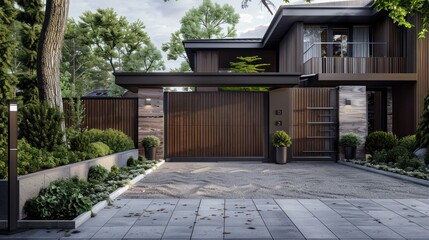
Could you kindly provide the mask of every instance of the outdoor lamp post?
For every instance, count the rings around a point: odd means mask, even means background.
[[[16,100],[10,100],[8,106],[9,104],[8,127],[8,231],[13,232],[17,230],[18,226],[18,205],[19,198],[18,193],[17,164],[17,157],[18,153],[17,146],[17,135],[18,131],[17,126],[17,111],[18,105]]]

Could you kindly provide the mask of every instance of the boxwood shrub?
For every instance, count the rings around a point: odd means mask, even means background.
[[[366,137],[365,146],[365,151],[370,154],[374,154],[376,151],[385,150],[389,150],[396,146],[398,144],[398,140],[396,136],[393,133],[381,131],[376,131],[371,133]]]
[[[125,134],[123,132],[112,129],[108,129],[104,131],[96,129],[90,129],[92,130],[85,131],[83,134],[89,137],[91,143],[92,142],[102,142],[107,145],[108,145],[111,150],[115,153],[129,150],[134,149],[134,144],[131,138]]]
[[[408,151],[413,152],[416,150],[416,135],[409,135],[404,137],[399,140],[399,146],[401,146],[407,149]]]
[[[98,156],[97,157],[105,156],[111,154],[112,152],[109,146],[105,144],[102,142],[94,142],[90,144],[92,145],[94,152],[94,154]]]

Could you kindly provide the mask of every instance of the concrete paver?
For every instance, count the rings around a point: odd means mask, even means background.
[[[73,230],[43,229],[24,232],[9,236],[0,236],[0,239],[148,239],[166,240],[173,239],[197,239],[206,240],[235,239],[257,240],[270,239],[307,239],[312,240],[321,239],[325,240],[334,239],[358,240],[379,239],[429,239],[429,224],[427,224],[429,207],[428,202],[417,199],[243,199],[167,199],[139,200],[118,200],[77,229]]]

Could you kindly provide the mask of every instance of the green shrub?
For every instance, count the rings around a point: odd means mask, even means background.
[[[422,161],[417,158],[407,158],[400,156],[402,157],[399,157],[395,165],[396,167],[409,171],[421,169],[425,168],[425,165]]]
[[[410,136],[406,136],[400,139],[398,145],[403,147],[407,149],[408,151],[413,152],[416,148],[416,135],[408,135]]]
[[[111,154],[111,150],[108,145],[107,145],[102,142],[93,142],[91,144],[94,150],[93,150],[95,154],[98,158],[99,157],[105,156]]]
[[[128,167],[132,166],[136,166],[142,163],[137,159],[132,158],[134,157],[129,157],[127,161],[127,165]]]
[[[1,159],[0,160],[0,180],[2,179],[6,179],[8,175],[8,171],[6,162]]]
[[[288,147],[292,144],[290,136],[284,131],[276,131],[273,135],[272,143],[273,147]]]
[[[95,165],[97,166],[91,166],[88,173],[88,181],[94,181],[101,182],[105,180],[109,175],[109,171],[107,169],[100,165]]]
[[[90,153],[88,152],[94,152],[94,150],[91,144],[90,140],[88,136],[83,134],[79,134],[73,138],[70,139],[70,147],[72,151],[77,151]]]
[[[138,160],[142,162],[147,161],[146,157],[142,156],[138,156]]]
[[[23,175],[41,170],[42,169],[47,169],[52,168],[58,165],[59,163],[58,159],[54,157],[52,153],[47,151],[46,149],[40,149],[32,146],[23,139],[18,141],[18,174]]]
[[[104,131],[96,129],[92,129],[84,132],[84,135],[88,136],[90,140],[90,142],[102,142],[109,146],[110,149],[115,153],[129,150],[134,149],[134,144],[130,137],[125,134],[121,132],[116,130],[110,129]]]
[[[376,151],[371,155],[370,162],[376,164],[383,163],[387,163],[388,161],[387,155],[387,151],[383,149],[384,150]]]
[[[150,148],[154,148],[160,146],[160,139],[158,137],[151,135],[147,135],[149,136],[144,137],[141,144],[146,149]]]
[[[379,151],[384,149],[387,150],[391,149],[397,145],[398,141],[397,137],[393,133],[380,131],[376,131],[371,133],[366,137],[365,146],[365,151],[370,154],[376,153],[375,152],[375,151]]]
[[[341,137],[340,141],[340,145],[343,146],[347,146],[354,147],[358,146],[361,142],[361,140],[357,134],[353,133],[347,133]]]
[[[30,219],[72,219],[82,213],[91,209],[92,203],[89,197],[85,196],[80,192],[80,188],[88,184],[85,182],[76,178],[63,180],[58,180],[49,184],[49,186],[41,191],[38,197],[28,200],[25,206],[25,211]]]
[[[19,126],[21,136],[25,138],[31,146],[36,147],[42,149],[52,150],[54,146],[62,144],[63,138],[63,134],[61,126],[62,120],[62,114],[58,108],[52,108],[45,102],[41,103],[27,105],[20,111],[22,120],[20,121]]]
[[[110,172],[111,174],[115,174],[119,172],[120,171],[120,167],[119,169],[118,165],[114,164],[111,168]]]
[[[397,146],[387,151],[387,163],[395,163],[397,162],[399,158],[407,159],[411,159],[415,157],[415,155],[407,149],[405,147],[399,146]]]

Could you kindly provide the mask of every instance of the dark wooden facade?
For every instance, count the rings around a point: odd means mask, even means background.
[[[303,50],[304,38],[303,40],[304,32],[304,24],[301,22],[296,22],[293,26],[286,34],[283,39],[279,44],[279,72],[303,72]]]
[[[206,160],[237,160],[237,157],[245,157],[246,160],[252,159],[261,161],[265,159],[266,137],[266,124],[264,120],[266,100],[266,93],[226,92],[195,92],[191,93],[166,93],[166,124],[167,128],[166,133],[166,143],[167,158],[173,160],[193,160],[197,161]]]
[[[85,118],[83,126],[86,128],[90,129],[94,128],[103,130],[111,128],[121,131],[128,135],[134,142],[137,148],[138,142],[138,128],[137,124],[138,118],[138,98],[81,98],[85,109]],[[68,104],[68,100],[64,99],[64,110],[66,127],[70,126],[71,122],[70,117],[70,108]]]

